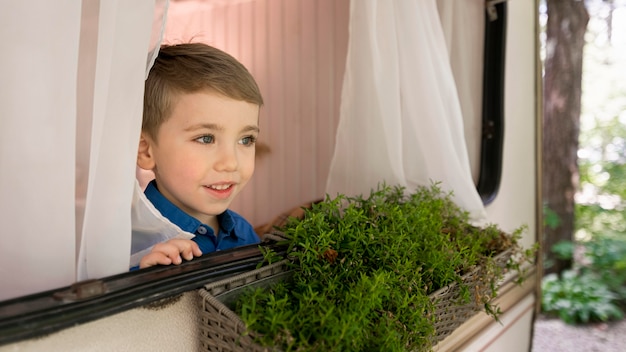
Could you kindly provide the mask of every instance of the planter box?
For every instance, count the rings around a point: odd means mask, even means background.
[[[271,285],[290,276],[287,261],[284,260],[234,277],[209,284],[199,290],[202,301],[201,316],[202,320],[201,333],[201,345],[203,351],[238,352],[242,351],[249,352],[271,351],[271,349],[256,344],[253,339],[255,332],[246,330],[246,326],[237,315],[231,310],[242,291],[250,287],[262,287]],[[485,308],[482,298],[487,294],[486,290],[482,292],[472,290],[470,303],[460,304],[460,291],[456,283],[438,290],[430,295],[432,301],[435,305],[436,320],[434,325],[436,334],[432,346],[441,341],[467,320]],[[486,287],[479,282],[484,278],[482,267],[478,267],[463,276],[463,281],[471,287]],[[506,251],[493,258],[499,266],[504,267],[512,255],[510,251]]]

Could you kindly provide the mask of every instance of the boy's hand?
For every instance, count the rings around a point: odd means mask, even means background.
[[[166,242],[155,244],[151,251],[151,252],[143,257],[140,262],[140,269],[146,268],[152,266],[159,265],[168,265],[173,264],[178,265],[182,263],[183,259],[189,260],[202,255],[202,253],[197,243],[191,240],[185,239],[171,239]]]

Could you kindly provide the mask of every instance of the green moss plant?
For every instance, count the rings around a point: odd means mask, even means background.
[[[406,195],[404,187],[382,185],[367,197],[329,197],[307,209],[302,219],[292,219],[280,230],[290,247],[288,257],[293,270],[292,277],[269,288],[250,289],[238,299],[235,309],[250,331],[254,331],[260,344],[284,351],[416,351],[432,345],[435,314],[430,294],[443,287],[455,283],[462,290],[460,305],[470,300],[472,290],[488,293],[478,297],[485,306],[487,313],[497,318],[499,310],[488,303],[496,296],[498,283],[507,269],[495,264],[492,257],[510,248],[522,256],[510,261],[508,267],[519,270],[522,260],[530,260],[530,252],[524,252],[517,243],[523,228],[510,235],[493,226],[478,228],[470,224],[468,213],[461,210],[451,199],[451,194],[444,194],[437,183]],[[484,288],[464,286],[462,276],[478,266],[485,268]],[[271,253],[267,253],[268,262],[280,259]]]

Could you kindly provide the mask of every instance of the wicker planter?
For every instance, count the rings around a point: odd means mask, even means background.
[[[272,350],[255,343],[253,339],[255,332],[246,330],[245,324],[231,309],[242,290],[252,286],[267,286],[284,279],[291,273],[287,270],[286,260],[279,262],[234,277],[209,284],[198,291],[202,299],[202,308],[201,345],[203,351],[218,351],[222,352],[235,351],[256,352]],[[459,305],[460,291],[457,285],[453,284],[438,290],[429,296],[435,305],[435,329],[436,335],[433,341],[433,346],[450,334],[468,319],[485,308],[481,299],[487,292],[472,292],[471,302]],[[463,276],[463,282],[472,287],[485,287],[479,284],[484,275],[482,267],[478,267]],[[499,266],[504,267],[511,256],[511,251],[505,251],[494,258]]]

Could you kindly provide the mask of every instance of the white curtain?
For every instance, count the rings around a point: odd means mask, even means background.
[[[332,196],[341,193],[352,195],[367,194],[380,183],[405,186],[409,191],[420,185],[428,185],[432,182],[441,182],[442,189],[453,192],[455,201],[472,215],[476,223],[485,218],[485,209],[474,185],[465,136],[462,110],[449,53],[448,45],[435,0],[372,0],[368,1],[352,0],[350,11],[350,34],[336,144],[325,192]],[[467,1],[454,1],[461,4]]]
[[[450,59],[450,65],[455,81],[462,112],[466,142],[474,181],[477,182],[479,176],[480,150],[482,134],[482,113],[483,63],[485,19],[486,12],[484,0],[437,0],[438,9]]]
[[[68,285],[76,281],[128,271],[131,237],[130,205],[133,193],[136,153],[141,121],[144,78],[159,42],[168,0],[30,0],[26,1],[2,1],[0,12],[0,39],[3,44],[0,66],[2,81],[0,100],[0,223],[2,227],[0,253],[0,300]]]

